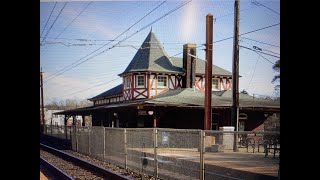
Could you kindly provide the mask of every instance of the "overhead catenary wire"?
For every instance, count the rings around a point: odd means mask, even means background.
[[[279,15],[280,15],[280,13],[270,8],[259,2],[255,0],[252,0],[252,4],[259,6],[262,6],[267,9]]]
[[[122,40],[112,40],[104,39],[106,40],[100,39],[88,39],[80,38],[74,39],[66,38],[55,38],[57,39],[65,40],[74,41],[86,42],[90,41],[88,42],[93,41],[109,41],[118,42]],[[189,42],[176,42],[170,41],[172,42],[168,41],[169,42],[163,41],[165,42],[161,42],[161,44],[185,44]],[[137,41],[131,40],[133,41],[125,41],[128,42],[139,43],[142,41]],[[52,37],[51,37],[47,37],[46,39],[56,39]],[[54,42],[56,41],[52,41],[50,42]],[[152,42],[148,42],[146,43],[150,43]],[[57,41],[60,42],[62,41]],[[198,43],[201,44],[203,43]],[[42,38],[41,36],[40,38]]]
[[[118,78],[113,79],[109,81],[96,85],[92,87],[87,88],[83,90],[82,90],[72,93],[61,96],[60,97],[70,96],[76,94],[80,93],[81,92],[82,92],[95,88],[109,83],[117,80],[121,78],[122,77],[118,77]],[[49,99],[53,99],[56,97],[52,98],[47,98]]]
[[[53,39],[58,39],[56,38],[60,37],[61,34],[64,33],[67,28],[81,15],[88,7],[92,2],[91,0],[82,11],[67,25],[60,33],[58,33],[60,34]],[[47,47],[47,45],[45,48],[41,53],[45,51]],[[46,44],[41,44],[44,45],[49,43],[44,43]],[[62,43],[62,44],[66,45],[63,43]]]
[[[111,49],[112,49],[118,45],[122,42],[123,42],[130,38],[134,35],[138,33],[163,18],[175,11],[179,9],[185,5],[191,2],[193,0],[189,0],[189,1],[181,3],[182,4],[173,9],[168,12],[162,16],[156,19],[142,28],[138,30],[134,33],[120,41],[116,44],[101,52],[75,65],[63,71],[58,74],[57,74],[51,78],[45,81],[44,83],[51,79],[52,79],[57,76],[73,68],[78,66],[83,63],[101,54]]]
[[[247,34],[248,34],[262,30],[273,27],[279,25],[280,25],[280,23],[276,23],[278,24],[275,24],[261,28],[254,30],[243,33],[238,36],[241,36]],[[226,38],[216,41],[212,42],[215,43],[223,41],[234,38],[234,36]]]
[[[58,19],[64,9],[68,3],[68,0],[61,9],[58,15],[52,24],[47,32],[42,40],[41,44],[40,42],[40,47],[42,44],[45,40],[50,31],[55,23]]]
[[[54,6],[49,16],[43,29],[40,35],[40,37],[41,37],[49,21],[54,10],[56,6],[57,2],[55,2]]]
[[[243,33],[238,36],[241,36],[247,34],[248,34],[262,30],[273,27],[279,25],[280,25],[280,23],[276,23],[278,24],[275,24],[261,28],[254,30]],[[217,43],[220,42],[234,38],[234,36],[233,36],[231,37],[230,37],[218,40],[213,42],[213,43]],[[170,57],[173,57],[183,53],[184,52],[179,52],[181,53],[178,53]],[[205,45],[204,43],[203,45]]]
[[[101,84],[88,88],[74,93],[66,95],[64,96],[67,96],[79,93],[93,88],[100,86],[104,84],[106,84],[107,83],[103,83],[103,84]],[[113,80],[112,81],[122,78],[120,77],[117,78]],[[149,26],[145,26],[144,28],[148,27]],[[116,44],[118,44],[122,43],[120,42],[118,43]],[[153,64],[149,66],[155,65]],[[138,32],[137,30],[136,34]],[[109,82],[108,80],[107,84]],[[141,28],[140,30],[142,30]]]
[[[132,28],[134,26],[150,14],[166,2],[167,1],[164,1],[145,15],[142,17],[132,25],[124,31],[111,41],[107,43],[95,50],[88,54],[76,61],[60,70],[59,70],[51,75],[54,77],[57,77],[54,75],[59,75],[67,71],[71,68],[68,67],[70,67],[78,62],[94,53],[106,46],[110,44],[112,42],[117,39]],[[65,69],[70,68],[68,70]],[[46,82],[49,80],[44,81]],[[76,67],[75,65],[74,67]],[[67,70],[65,71],[63,70]],[[60,72],[62,73],[59,73]]]
[[[64,33],[67,28],[81,15],[90,5],[91,3],[92,5],[93,1],[90,1],[85,7],[72,21],[60,32],[58,36],[57,35],[55,39],[58,39],[56,38],[60,37],[61,34]]]

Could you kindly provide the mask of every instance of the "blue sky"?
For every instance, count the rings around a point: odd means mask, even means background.
[[[43,32],[40,38],[40,64],[44,73],[44,87],[45,105],[53,100],[61,100],[69,98],[87,99],[103,92],[123,82],[117,75],[123,72],[137,51],[132,46],[138,48],[151,30],[151,25],[120,44],[119,46],[111,49],[57,76],[51,75],[71,64],[75,65],[91,57],[82,58],[90,53],[108,43],[115,38],[149,12],[164,1],[91,1],[68,2],[57,20],[55,20],[66,1],[59,0],[45,28],[46,23],[54,6],[55,2],[42,1],[40,5],[40,29],[39,33]],[[213,14],[216,19],[214,26],[214,41],[216,41],[233,36],[234,14],[234,0],[197,1],[194,0],[153,24],[152,29],[168,54],[172,56],[181,52],[184,43],[194,43],[200,45],[205,43],[205,18],[208,13]],[[269,95],[274,95],[274,85],[270,82],[276,73],[272,69],[272,64],[254,52],[240,47],[240,73],[239,90],[246,89],[250,94]],[[240,9],[240,34],[280,23],[280,15],[262,6],[253,5],[252,0],[241,0]],[[273,27],[245,35],[240,37],[240,45],[251,48],[257,46],[267,53],[280,57],[280,24]],[[232,71],[233,38],[214,44],[213,57],[213,63],[227,70]],[[116,40],[121,40],[137,31],[176,7],[185,1],[172,0],[167,1],[121,36]],[[259,0],[260,3],[273,10],[280,13],[280,0]],[[196,50],[199,58],[205,59],[204,45]],[[262,54],[265,58],[274,63],[278,58]],[[112,46],[117,42],[112,42],[92,55],[96,54]],[[89,2],[91,4],[83,11]],[[74,20],[81,11],[83,12]],[[181,53],[176,57],[182,57]],[[264,42],[259,43],[251,40]],[[267,45],[262,43],[272,44]]]

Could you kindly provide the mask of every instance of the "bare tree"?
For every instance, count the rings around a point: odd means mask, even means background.
[[[274,76],[273,80],[272,78],[272,83],[279,82],[279,84],[274,87],[276,88],[274,88],[276,93],[278,94],[280,91],[280,59],[277,61],[276,61],[272,68],[274,68],[272,69],[278,73],[278,74]]]

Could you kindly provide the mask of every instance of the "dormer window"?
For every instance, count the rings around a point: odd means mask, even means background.
[[[215,78],[216,79],[212,79],[212,89],[215,90],[219,90],[219,79]]]
[[[145,87],[145,80],[144,75],[137,75],[136,78],[137,76],[137,81],[136,79],[137,84],[136,87]]]
[[[167,87],[167,76],[158,76],[158,87]]]

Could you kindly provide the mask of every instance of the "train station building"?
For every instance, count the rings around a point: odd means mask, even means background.
[[[94,106],[63,111],[55,114],[64,114],[66,118],[72,116],[91,116],[92,118],[92,126],[118,127],[129,128],[157,127],[162,128],[193,129],[204,129],[204,101],[205,79],[205,61],[196,57],[196,44],[187,44],[183,45],[183,58],[170,57],[165,51],[155,34],[151,31],[146,38],[125,70],[118,76],[122,77],[122,83],[100,94],[89,99]],[[217,130],[223,126],[231,126],[232,90],[232,73],[213,64],[212,69],[212,130]],[[276,113],[280,113],[280,101],[257,98],[247,94],[239,93],[239,130],[243,130],[247,131],[263,129],[263,124],[268,117]]]

